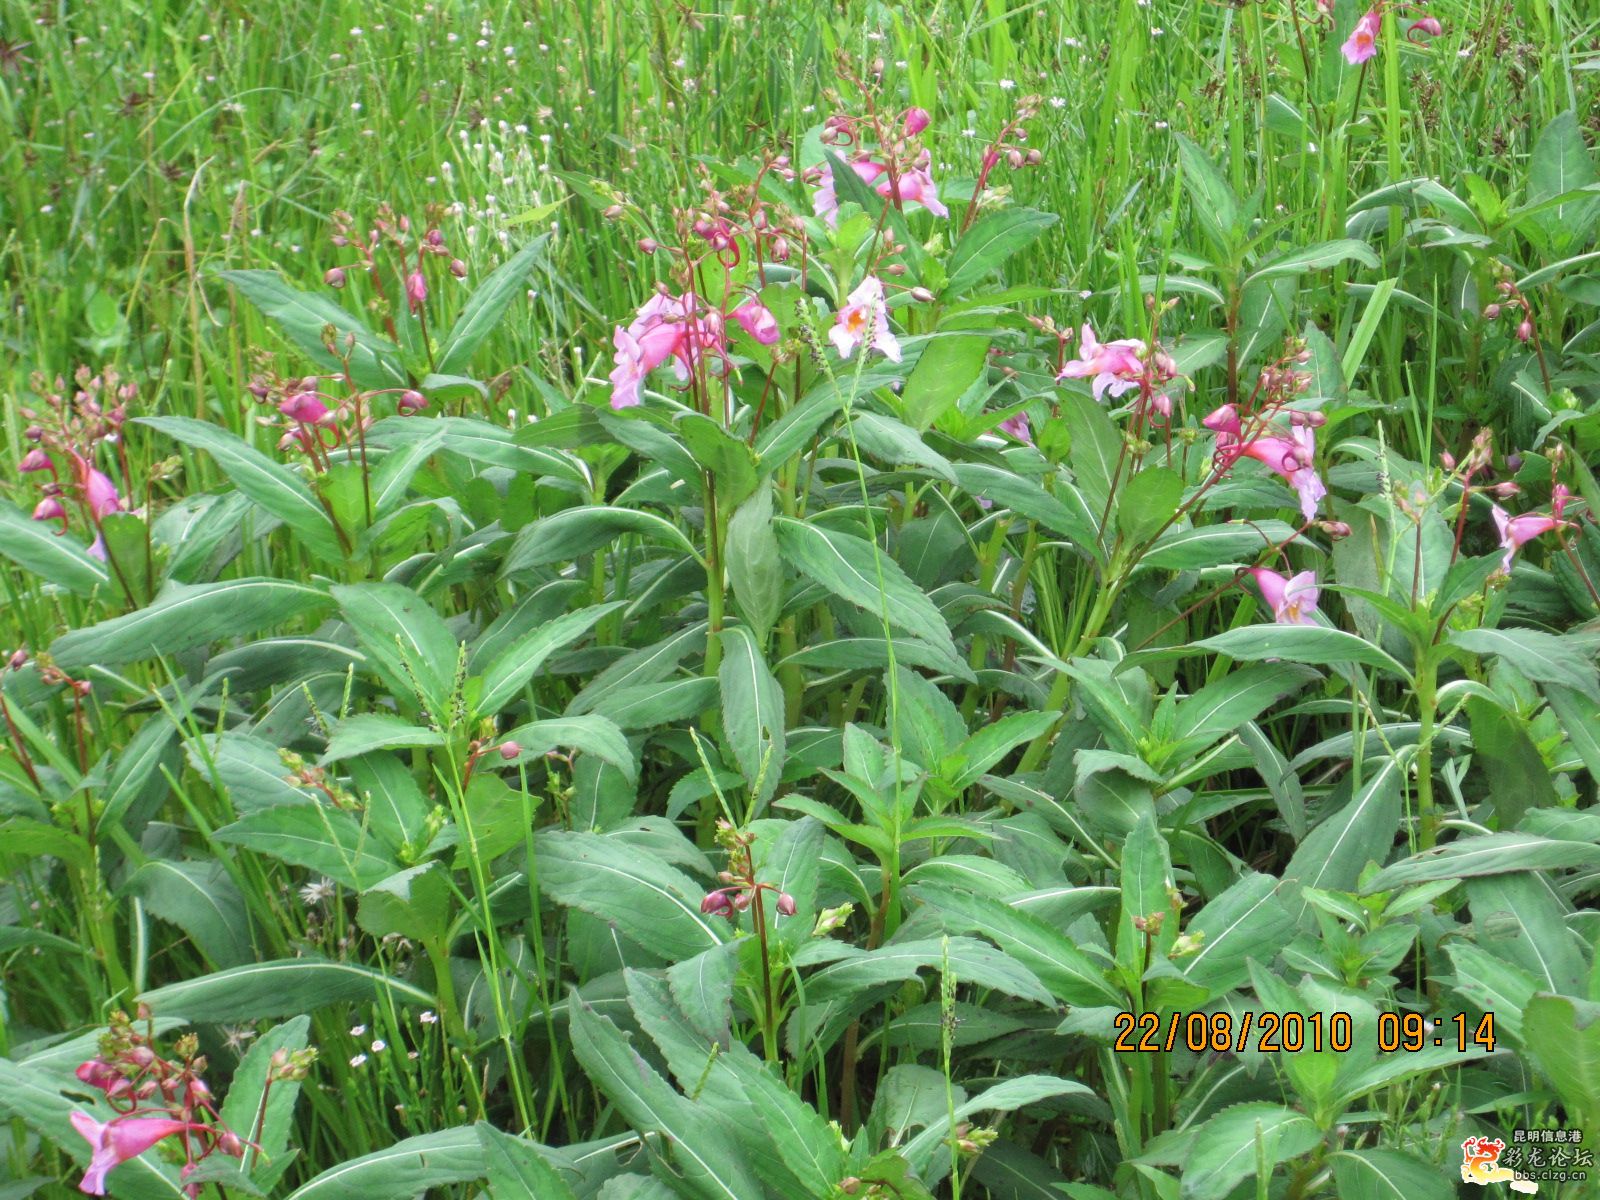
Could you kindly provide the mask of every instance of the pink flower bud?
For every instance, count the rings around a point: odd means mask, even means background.
[[[624,213],[624,207],[619,204],[613,204],[603,210],[602,215],[609,220],[615,220],[620,218]]]
[[[13,652],[8,661],[8,665],[12,671],[20,670],[26,665],[29,660],[29,656],[26,648],[19,648]]]
[[[773,240],[770,250],[770,256],[772,261],[780,263],[786,261],[790,254],[789,243],[785,238],[780,237]]]
[[[910,294],[913,300],[923,303],[927,303],[932,302],[935,298],[934,293],[926,287],[918,286],[910,289]]]
[[[414,314],[427,299],[428,291],[425,279],[420,271],[414,271],[407,277],[405,289],[410,311]]]
[[[1437,37],[1443,34],[1442,25],[1438,19],[1427,15],[1413,23],[1408,32],[1408,36],[1421,33],[1431,37]]]
[[[646,254],[654,254],[659,248],[659,243],[654,239],[650,237],[640,238],[637,244],[639,250]]]
[[[706,894],[702,901],[701,908],[702,912],[709,915],[723,915],[732,919],[733,915],[732,905],[725,891],[719,889]]]
[[[437,228],[429,229],[426,238],[427,244],[434,247],[441,247],[444,243],[442,233]]]
[[[329,410],[317,395],[308,391],[293,394],[279,405],[279,411],[284,415],[303,424],[316,425],[326,423],[329,417]]]
[[[905,137],[915,137],[927,128],[931,120],[930,114],[924,109],[920,107],[912,107],[907,110],[904,118],[903,131]]]
[[[19,471],[26,473],[52,470],[52,463],[48,456],[42,449],[35,447],[27,452],[19,464]]]
[[[777,914],[788,917],[796,914],[796,904],[794,898],[786,892],[780,892],[776,904]]]
[[[509,740],[498,746],[498,751],[502,759],[506,761],[513,761],[521,755],[522,749],[517,742]]]
[[[90,681],[86,680],[78,680],[73,682],[72,687],[75,694],[80,697],[86,697],[90,695],[92,691],[92,685]]]
[[[66,512],[58,499],[50,497],[43,500],[37,505],[32,514],[32,519],[38,521],[65,520]]]
[[[452,259],[449,265],[449,270],[452,276],[459,279],[467,278],[468,270],[467,264],[461,259],[456,259]]]
[[[1519,341],[1526,342],[1532,338],[1534,330],[1532,322],[1525,318],[1517,327],[1516,332],[1516,336]]]
[[[424,409],[428,406],[428,401],[423,394],[413,389],[409,389],[402,393],[398,405],[399,410],[403,412],[415,412]]]
[[[334,288],[344,288],[346,281],[346,274],[343,268],[335,267],[326,272],[324,278],[325,284]]]
[[[1023,154],[1020,150],[1013,148],[1007,152],[1006,157],[1009,166],[1014,169],[1019,168],[1023,165],[1025,159]]]
[[[1454,470],[1457,464],[1457,461],[1452,453],[1447,450],[1441,453],[1440,458],[1441,464],[1444,469],[1448,471]]]
[[[1507,470],[1514,473],[1520,470],[1523,464],[1523,458],[1521,454],[1513,453],[1506,457],[1505,466]]]
[[[1497,319],[1501,311],[1501,306],[1497,303],[1491,303],[1484,308],[1483,315],[1486,319],[1491,320]]]
[[[43,428],[37,425],[30,425],[24,432],[25,439],[36,443],[42,440],[44,433]]]

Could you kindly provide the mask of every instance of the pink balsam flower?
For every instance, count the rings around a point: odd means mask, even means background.
[[[1034,444],[1028,417],[1025,412],[1019,412],[999,423],[998,428],[1015,439],[1029,445]]]
[[[325,423],[329,416],[329,409],[315,393],[302,391],[291,395],[279,405],[280,413],[300,423],[310,425],[319,425]]]
[[[1098,402],[1108,390],[1114,398],[1137,386],[1144,373],[1144,364],[1141,353],[1145,348],[1143,343],[1133,339],[1122,339],[1108,343],[1099,343],[1091,327],[1086,323],[1080,328],[1081,338],[1077,359],[1068,361],[1058,374],[1058,378],[1092,378],[1092,393]]]
[[[902,358],[900,344],[890,331],[882,283],[876,276],[867,275],[848,297],[846,305],[838,312],[829,336],[842,358],[848,360],[858,345],[867,343],[897,364]]]
[[[88,1141],[93,1152],[90,1164],[78,1188],[83,1192],[92,1195],[105,1195],[106,1174],[121,1163],[144,1153],[164,1138],[199,1126],[168,1118],[116,1118],[108,1122],[100,1122],[80,1110],[68,1115],[74,1129]]]
[[[1303,571],[1289,578],[1267,568],[1253,568],[1251,572],[1268,606],[1273,610],[1275,622],[1282,624],[1316,625],[1313,614],[1317,611],[1319,592],[1314,571]]]
[[[1350,65],[1360,65],[1373,57],[1377,50],[1377,39],[1380,28],[1380,16],[1376,10],[1370,10],[1360,18],[1351,34],[1341,47],[1342,52]]]
[[[1503,550],[1502,569],[1509,573],[1516,551],[1528,541],[1567,524],[1556,516],[1525,514],[1512,517],[1496,503],[1491,509]],[[1563,495],[1560,499],[1563,508],[1567,497]]]
[[[730,315],[754,340],[763,345],[771,345],[779,339],[780,331],[776,318],[770,310],[757,299],[751,298],[734,309]]]

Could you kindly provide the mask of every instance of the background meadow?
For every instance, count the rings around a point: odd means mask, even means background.
[[[1374,10],[1371,52],[1343,53],[1366,11],[1345,0],[764,4],[0,3],[0,398],[0,712],[0,1196],[473,1197],[996,1197],[1439,1200],[1465,1181],[1462,1142],[1498,1139],[1545,1196],[1590,1196],[1600,1127],[1600,813],[1600,489],[1592,472],[1600,442],[1600,13],[1572,0],[1446,0]],[[644,316],[659,286],[681,308]]]

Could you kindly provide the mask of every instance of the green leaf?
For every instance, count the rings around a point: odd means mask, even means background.
[[[86,550],[69,536],[57,536],[55,523],[36,521],[9,503],[0,501],[0,552],[24,569],[47,582],[84,596],[108,585],[109,577],[106,566],[88,554]]]
[[[1194,1149],[1186,1158],[1179,1195],[1184,1200],[1225,1200],[1241,1182],[1256,1175],[1259,1156],[1271,1167],[1309,1152],[1322,1138],[1309,1117],[1283,1106],[1269,1103],[1236,1104],[1206,1121],[1195,1140]]]
[[[417,697],[438,721],[447,720],[456,674],[460,644],[431,606],[414,592],[400,584],[384,582],[334,586],[332,594],[368,656],[368,661],[394,696]]]
[[[267,1080],[272,1057],[280,1050],[291,1054],[307,1047],[310,1017],[302,1015],[278,1025],[253,1042],[234,1073],[220,1111],[224,1125],[260,1146],[253,1173],[257,1184],[271,1185],[289,1164],[284,1156],[287,1149],[293,1112],[302,1084],[294,1079]],[[237,1167],[244,1174],[242,1160]]]
[[[346,369],[341,359],[328,351],[323,340],[324,327],[331,324],[340,335],[336,346],[343,353],[345,335],[354,335],[355,341],[349,352],[351,379],[363,389],[406,387],[410,382],[395,344],[371,332],[357,317],[327,298],[295,290],[276,271],[254,270],[224,270],[217,274],[234,287],[322,370],[341,373]]]
[[[1347,779],[1339,784],[1338,794],[1353,794],[1347,802],[1334,809],[1330,801],[1331,814],[1314,827],[1299,846],[1283,872],[1283,880],[1294,880],[1309,889],[1353,891],[1367,862],[1382,862],[1389,856],[1401,819],[1401,773],[1396,759],[1367,764],[1371,772],[1357,789]]]
[[[852,420],[848,429],[860,448],[869,456],[892,464],[924,467],[948,482],[955,483],[956,479],[949,460],[925,444],[916,431],[894,419],[870,413],[858,412]]]
[[[374,885],[362,894],[358,910],[358,920],[362,928],[379,939],[395,933],[427,945],[437,943],[446,936],[452,908],[451,886],[445,870],[438,863],[428,862],[396,873]]]
[[[1517,832],[1501,832],[1463,838],[1419,853],[1381,871],[1365,884],[1363,894],[1393,890],[1399,886],[1437,880],[1499,874],[1508,872],[1593,867],[1600,863],[1600,846],[1580,842],[1545,838]]]
[[[327,806],[315,804],[268,809],[250,814],[212,833],[213,838],[314,870],[344,886],[360,891],[393,873],[398,868],[387,848],[360,826],[350,814]]]
[[[429,436],[405,443],[384,455],[372,473],[371,490],[374,515],[380,519],[393,513],[403,504],[409,493],[410,483],[422,466],[443,446],[445,441],[442,431],[434,429]]]
[[[1566,1110],[1569,1126],[1592,1129],[1600,1122],[1600,1004],[1570,996],[1541,994],[1531,999],[1523,1016],[1523,1039],[1536,1064],[1554,1086]]]
[[[385,749],[424,747],[444,745],[444,737],[438,730],[412,724],[400,717],[385,713],[353,714],[341,720],[335,728],[319,761],[323,765]]]
[[[571,644],[589,632],[595,624],[609,613],[625,605],[625,601],[616,601],[563,614],[531,631],[496,656],[484,672],[482,694],[476,706],[479,717],[492,716],[509,704],[531,679],[552,653]]]
[[[591,1080],[613,1102],[625,1120],[642,1133],[656,1133],[670,1140],[676,1171],[691,1196],[727,1200],[748,1200],[765,1194],[740,1153],[726,1125],[712,1120],[709,1114],[675,1092],[638,1053],[611,1022],[574,997],[568,1006],[574,1053]]]
[[[193,1023],[233,1023],[308,1013],[326,1005],[348,1001],[371,1002],[388,995],[399,1001],[432,1007],[435,997],[409,984],[357,964],[307,957],[251,964],[168,985],[143,994],[140,999],[160,1015],[181,1016]]]
[[[977,782],[1017,746],[1043,735],[1055,726],[1059,718],[1054,712],[1024,712],[1009,714],[982,727],[951,752],[949,764],[956,769],[943,771],[953,788],[963,790]]]
[[[312,623],[326,608],[329,598],[318,587],[269,578],[243,578],[208,584],[168,584],[149,607],[61,635],[49,648],[53,659],[63,670],[74,671],[92,665],[114,665],[152,657],[176,654],[223,639],[254,633],[266,627],[302,616]]]
[[[1241,726],[1257,717],[1270,705],[1305,686],[1320,676],[1313,669],[1292,663],[1247,665],[1202,688],[1178,704],[1173,720],[1170,755],[1179,759],[1209,746],[1224,735],[1239,730]]]
[[[538,428],[529,424],[515,432],[479,419],[448,416],[424,418],[396,416],[379,421],[367,433],[368,445],[393,449],[442,435],[445,450],[479,464],[501,467],[537,478],[554,476],[585,490],[592,485],[592,480],[581,462],[569,455],[520,440]]]
[[[1009,206],[989,212],[976,221],[958,241],[947,263],[948,281],[943,293],[945,299],[963,295],[1012,256],[1035,241],[1058,220],[1056,214],[1015,206]]]
[[[476,1128],[482,1141],[489,1196],[495,1200],[576,1200],[576,1195],[554,1168],[547,1163],[534,1143],[502,1132],[486,1122],[479,1122]]]
[[[1400,662],[1376,646],[1355,635],[1336,629],[1317,626],[1289,625],[1258,623],[1229,630],[1178,649],[1141,652],[1123,659],[1119,670],[1150,658],[1170,658],[1202,653],[1220,654],[1241,661],[1281,659],[1292,663],[1330,665],[1362,664],[1376,667],[1408,680],[1409,674]]]
[[[1185,934],[1199,937],[1199,948],[1191,955],[1176,961],[1187,977],[1217,996],[1243,985],[1249,978],[1249,960],[1270,961],[1295,933],[1295,920],[1279,898],[1280,883],[1270,875],[1250,871],[1208,903],[1186,924]]]
[[[1010,1112],[1028,1105],[1063,1096],[1093,1096],[1091,1089],[1080,1083],[1053,1076],[1032,1074],[1010,1078],[955,1106],[953,1113],[943,1114],[923,1129],[905,1145],[903,1156],[920,1178],[932,1184],[943,1178],[950,1166],[951,1159],[948,1146],[952,1122],[959,1123],[978,1112]]]
[[[1093,396],[1077,391],[1061,392],[1061,414],[1071,438],[1068,460],[1075,478],[1094,514],[1091,528],[1099,529],[1099,515],[1105,511],[1113,480],[1117,476],[1125,454],[1124,436]]]
[[[1454,1186],[1435,1164],[1401,1151],[1382,1149],[1366,1149],[1353,1151],[1337,1151],[1331,1157],[1339,1200],[1451,1200],[1457,1195]]]
[[[1222,175],[1202,149],[1182,133],[1174,133],[1185,186],[1189,195],[1191,210],[1219,258],[1228,258],[1237,236],[1240,223],[1240,208],[1238,200]]]
[[[189,935],[211,963],[222,968],[235,966],[253,959],[249,921],[243,897],[222,865],[214,861],[171,861],[152,858],[130,876],[126,889],[139,896],[152,914],[175,925]]]
[[[721,633],[723,656],[719,669],[723,726],[736,762],[751,792],[752,811],[761,809],[780,783],[785,757],[785,704],[783,691],[750,632],[741,626],[730,626]]]
[[[1575,113],[1570,110],[1557,115],[1544,129],[1536,141],[1529,163],[1526,198],[1532,206],[1595,184],[1598,177]],[[1586,243],[1596,221],[1600,219],[1600,196],[1581,196],[1532,216],[1554,245],[1561,248],[1577,248]]]
[[[207,422],[179,416],[137,417],[136,423],[151,427],[185,444],[208,452],[225,477],[262,509],[285,522],[313,554],[332,561],[342,560],[345,552],[329,514],[299,475],[269,458],[227,430]]]
[[[1117,504],[1117,525],[1127,539],[1136,544],[1154,536],[1172,517],[1177,510],[1184,491],[1184,481],[1176,472],[1168,468],[1156,466],[1146,468],[1132,477],[1120,491]]]
[[[780,552],[797,570],[839,597],[923,639],[954,657],[955,649],[948,625],[932,600],[907,577],[897,563],[873,543],[859,537],[780,516],[774,519]]]
[[[731,510],[750,495],[759,480],[755,454],[743,440],[732,435],[716,422],[699,413],[689,412],[681,415],[675,421],[676,430],[696,462],[715,477],[717,501]]]
[[[1367,243],[1355,239],[1345,238],[1320,243],[1284,254],[1257,268],[1246,280],[1246,284],[1282,277],[1296,275],[1311,270],[1324,269],[1352,259],[1369,268],[1376,269],[1380,261]]]
[[[676,525],[662,517],[644,511],[608,506],[582,506],[564,510],[522,527],[500,570],[506,577],[537,567],[580,558],[627,533],[653,539],[703,562],[694,547]]]
[[[1532,974],[1540,990],[1575,995],[1585,991],[1587,947],[1568,922],[1572,909],[1544,878],[1531,873],[1521,872],[1467,878],[1465,887],[1479,947]]]
[[[727,922],[701,914],[700,905],[707,888],[640,847],[612,835],[542,831],[535,843],[539,887],[556,902],[588,912],[612,923],[618,932],[672,961],[686,960],[725,940],[718,926]]]
[[[926,430],[936,424],[986,372],[991,339],[987,335],[952,331],[942,331],[933,335],[926,344],[906,380],[902,394],[904,416],[916,430]]]
[[[821,1004],[835,998],[848,999],[878,984],[914,979],[920,969],[940,967],[947,955],[950,968],[962,982],[1049,1005],[1054,1001],[1037,976],[1013,957],[973,938],[954,937],[891,943],[870,951],[841,944],[833,949],[846,952],[811,974],[805,982],[807,1004]]]
[[[953,468],[962,489],[974,497],[980,497],[1007,508],[1027,519],[1035,521],[1051,532],[1062,536],[1099,561],[1104,561],[1097,534],[1098,513],[1091,511],[1083,494],[1076,489],[1065,489],[1065,500],[1044,490],[1040,485],[1001,468],[975,463],[958,463]]]
[[[346,765],[354,791],[362,799],[370,826],[375,833],[397,847],[419,843],[426,833],[428,817],[431,807],[411,773],[395,754],[373,753],[350,760]]]
[[[1585,653],[1580,644],[1557,635],[1533,629],[1481,629],[1451,632],[1448,639],[1451,644],[1475,654],[1492,654],[1502,657],[1521,674],[1536,682],[1557,684],[1574,689],[1593,700],[1600,700],[1600,681],[1591,654]]]
[[[1169,847],[1156,823],[1154,811],[1146,810],[1126,836],[1122,850],[1120,880],[1121,906],[1116,935],[1117,960],[1126,980],[1137,980],[1147,964],[1147,945],[1161,953],[1175,940],[1177,932],[1170,895],[1174,885]],[[1159,923],[1160,933],[1149,936],[1138,926],[1153,917]]]
[[[543,234],[503,263],[478,285],[451,329],[439,345],[434,371],[443,375],[470,376],[472,355],[499,324],[511,302],[526,290],[526,280],[544,255],[549,236]]]
[[[597,713],[545,719],[519,726],[505,736],[505,741],[516,742],[522,751],[512,763],[541,758],[547,751],[560,747],[570,747],[590,754],[618,768],[630,784],[637,780],[638,768],[634,755],[620,729],[614,722]]]
[[[784,586],[784,571],[775,533],[772,526],[773,503],[771,482],[765,479],[746,501],[738,507],[729,520],[724,541],[724,559],[736,609],[760,643],[764,644],[781,611]]]
[[[609,691],[593,704],[593,710],[625,730],[648,730],[692,717],[703,712],[716,701],[719,690],[718,682],[713,679],[696,677],[676,679],[666,683],[633,685]]]
[[[287,1200],[410,1200],[432,1189],[483,1178],[488,1166],[483,1141],[475,1126],[463,1126],[404,1139],[380,1150],[348,1160],[322,1172],[290,1194]]]

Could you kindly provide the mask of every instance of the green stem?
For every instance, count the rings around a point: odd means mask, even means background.
[[[1432,773],[1432,743],[1435,732],[1437,700],[1437,661],[1429,647],[1419,657],[1415,689],[1419,707],[1419,738],[1416,758],[1417,780],[1416,790],[1419,826],[1419,850],[1429,850],[1435,845],[1438,818],[1435,810]]]

